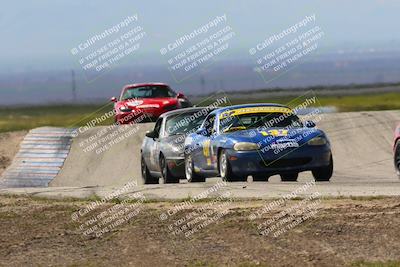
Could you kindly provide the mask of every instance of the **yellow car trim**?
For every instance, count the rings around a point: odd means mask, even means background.
[[[244,114],[261,113],[266,113],[264,112],[273,113],[282,113],[289,114],[294,112],[289,108],[283,107],[247,107],[249,108],[244,108],[229,110],[225,111],[220,114],[220,119],[223,119],[232,116],[236,116]]]

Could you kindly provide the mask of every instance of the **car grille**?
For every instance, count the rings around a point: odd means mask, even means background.
[[[301,158],[284,158],[273,160],[268,160],[260,161],[260,163],[263,167],[272,168],[277,168],[292,167],[304,165],[310,162],[311,162],[312,158],[310,157],[303,157]]]

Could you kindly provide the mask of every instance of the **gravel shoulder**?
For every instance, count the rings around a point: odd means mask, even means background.
[[[90,234],[84,235],[79,228],[80,222],[70,219],[73,213],[87,206],[91,202],[83,201],[53,200],[22,197],[0,196],[0,224],[4,230],[0,232],[0,266],[40,265],[77,266],[264,266],[400,266],[400,197],[383,198],[329,199],[322,200],[315,215],[276,237],[260,234],[257,226],[283,211],[290,205],[299,204],[301,200],[293,200],[253,220],[248,219],[250,215],[269,203],[264,201],[232,201],[227,206],[227,214],[188,237],[170,231],[171,227],[177,220],[194,211],[208,210],[206,200],[182,210],[170,217],[161,221],[160,216],[179,203],[168,202],[143,203],[139,214],[100,237]],[[101,206],[102,211],[118,204],[108,203]],[[377,263],[380,265],[367,265],[371,263]]]
[[[0,176],[11,163],[14,157],[17,153],[19,150],[19,145],[22,140],[27,133],[27,131],[15,131],[17,132],[12,132],[0,133]]]

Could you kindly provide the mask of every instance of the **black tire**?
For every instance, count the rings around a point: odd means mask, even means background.
[[[257,175],[252,175],[253,179],[253,181],[257,182],[259,181],[266,182],[268,181],[270,176],[265,174],[255,174]]]
[[[296,182],[298,178],[298,173],[288,173],[284,174],[280,174],[281,180],[281,181],[286,182]]]
[[[231,166],[226,153],[225,150],[221,150],[218,157],[218,167],[219,173],[223,181],[232,182],[239,182],[239,181],[243,182],[247,181],[247,176],[241,176],[235,175],[232,171]]]
[[[161,173],[164,183],[179,183],[179,177],[176,177],[172,175],[167,165],[165,157],[161,154],[159,160]]]
[[[400,140],[397,140],[395,145],[394,154],[394,164],[395,170],[399,178],[400,178]]]
[[[313,176],[315,180],[316,181],[320,182],[321,181],[329,181],[332,176],[333,172],[333,159],[331,155],[330,160],[330,162],[328,166],[321,167],[313,170],[312,171]]]
[[[198,174],[194,172],[194,164],[192,158],[193,157],[189,154],[185,155],[185,174],[186,178],[189,183],[194,182],[205,182],[205,177]]]
[[[145,184],[157,184],[159,183],[159,179],[151,175],[146,163],[143,157],[141,157],[141,172],[144,185]]]

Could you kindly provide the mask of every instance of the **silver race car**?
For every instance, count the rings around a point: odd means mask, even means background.
[[[144,184],[157,184],[159,181],[159,176],[163,178],[164,183],[179,183],[179,180],[185,178],[184,158],[184,142],[187,135],[195,132],[201,125],[206,116],[216,108],[210,107],[195,107],[171,111],[161,115],[156,122],[153,130],[146,133],[141,150],[141,171]]]

